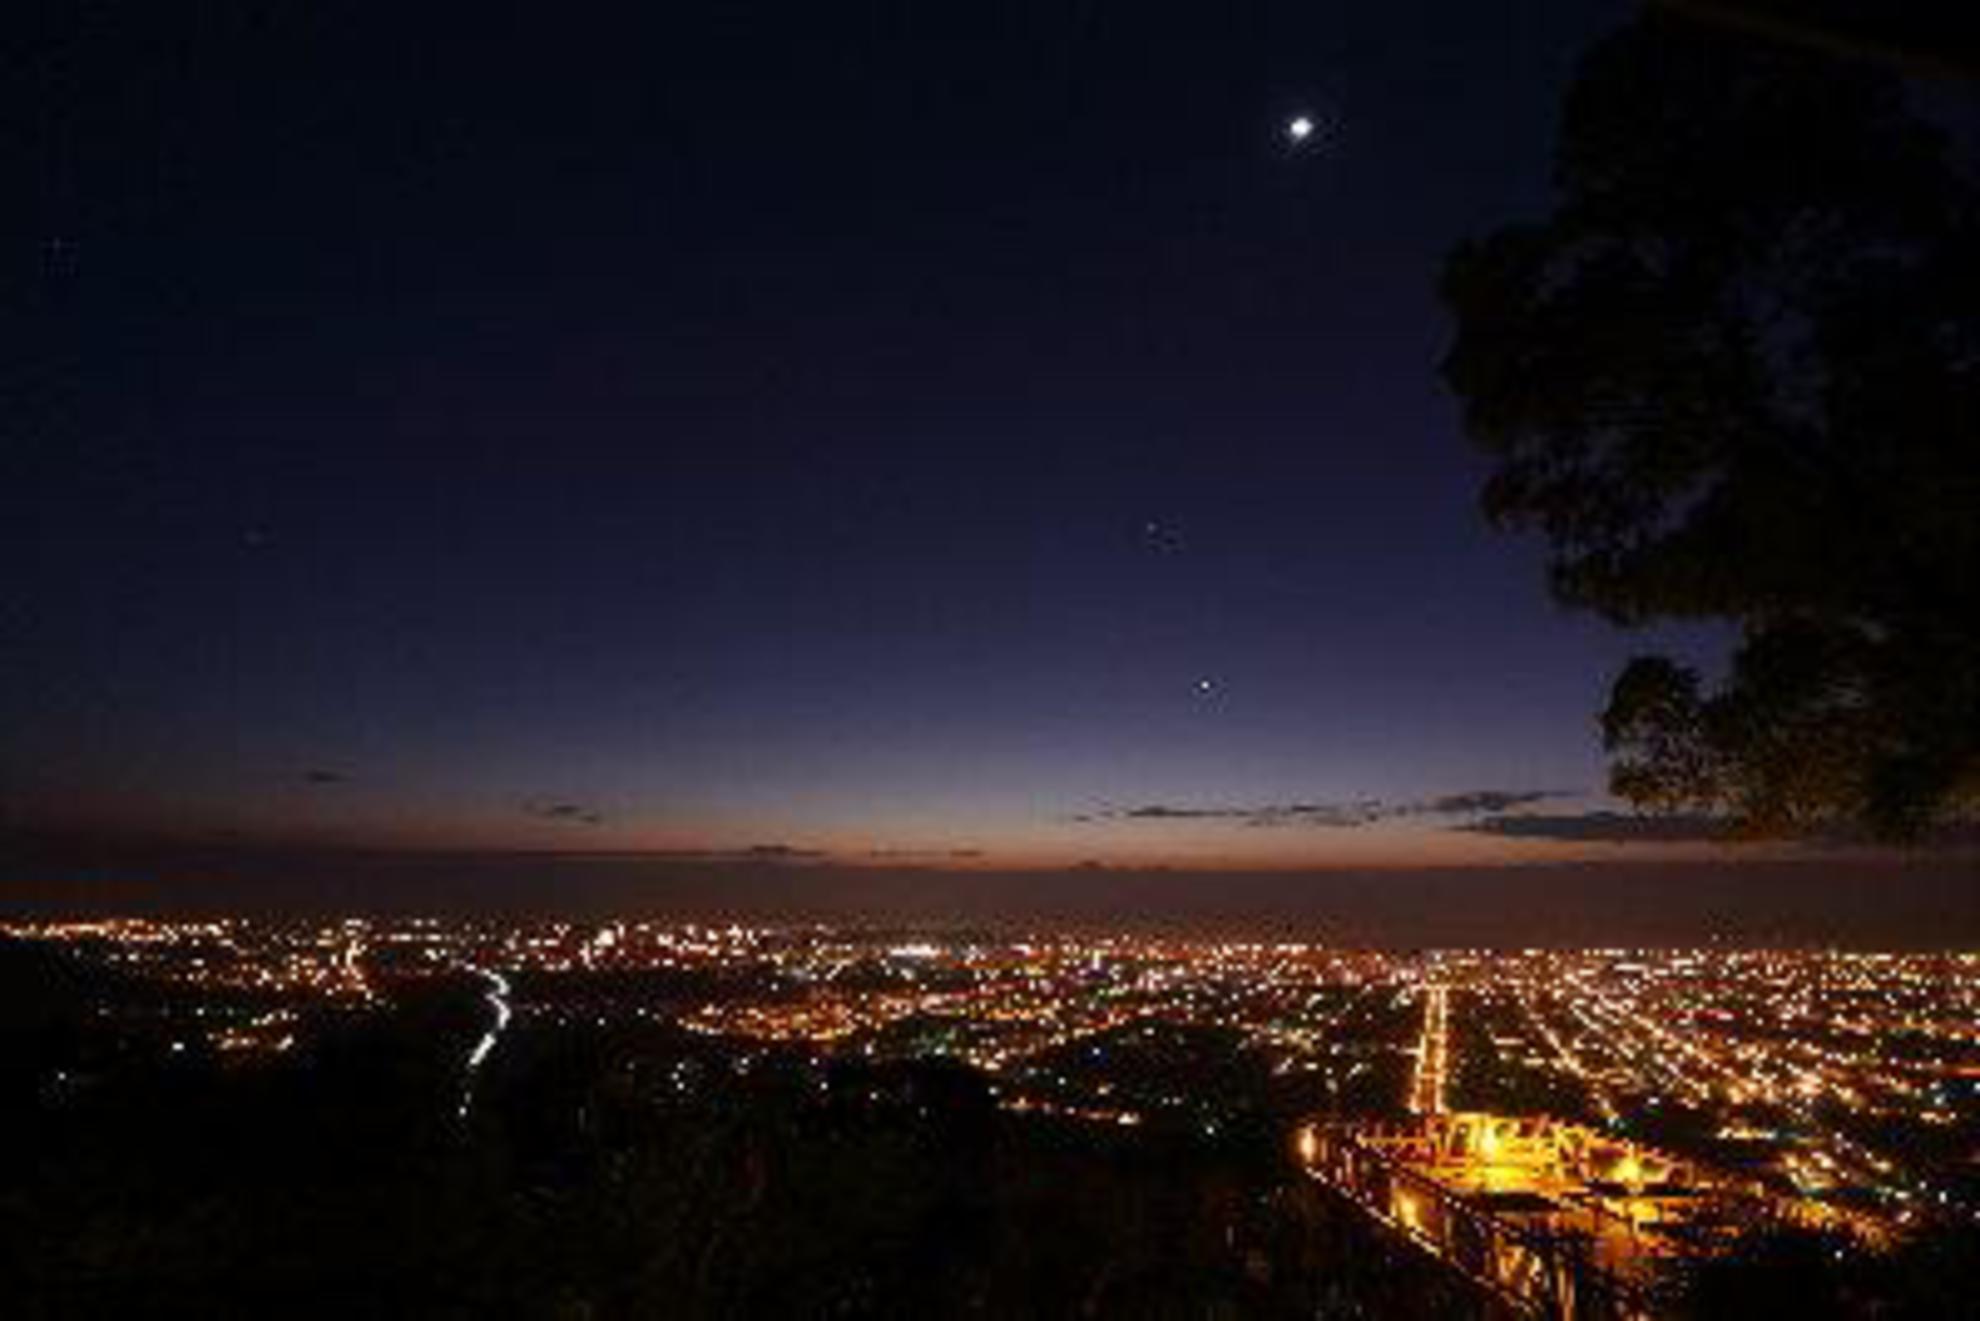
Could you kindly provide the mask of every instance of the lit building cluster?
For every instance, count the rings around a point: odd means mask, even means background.
[[[133,982],[163,989],[141,1009],[177,1041],[198,1040],[232,1059],[307,1049],[306,1014],[380,1010],[407,984],[453,975],[477,997],[500,985],[500,1014],[527,1029],[659,1020],[738,1056],[790,1050],[820,1059],[955,1058],[983,1072],[1005,1108],[1127,1125],[1168,1120],[1211,1128],[1244,1106],[1275,1115],[1379,1120],[1460,1112],[1551,1117],[1737,1172],[1782,1194],[1855,1207],[1893,1220],[1972,1207],[1980,1162],[1980,956],[1712,949],[1385,953],[1294,943],[1119,935],[1018,936],[625,920],[504,923],[420,919],[291,922],[131,920],[14,924],[0,936],[57,943]]]
[[[1859,1237],[1872,1245],[1887,1241],[1883,1224],[1860,1213],[1773,1191],[1753,1179],[1705,1167],[1600,1129],[1538,1117],[1421,1110],[1414,1119],[1393,1123],[1312,1122],[1297,1129],[1292,1149],[1308,1173],[1451,1266],[1522,1315],[1648,1318],[1664,1314],[1655,1299],[1670,1262],[1723,1250],[1749,1228],[1786,1222]]]
[[[1820,1197],[1873,1196],[1895,1216],[1952,1202],[1957,1192],[1916,1168],[1915,1152],[1964,1146],[1970,1168],[1974,1127],[1980,1120],[1980,960],[1970,956],[1714,951],[1534,953],[1518,956],[1435,955],[1439,976],[1462,988],[1457,1018],[1473,1020],[1472,1053],[1492,1066],[1471,1071],[1471,1093],[1457,1100],[1494,1109],[1542,1109],[1693,1142],[1714,1160],[1746,1166],[1797,1192]],[[1507,1106],[1523,1090],[1552,1096],[1546,1107]]]

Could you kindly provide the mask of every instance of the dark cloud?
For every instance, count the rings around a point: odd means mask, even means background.
[[[1582,813],[1490,816],[1454,827],[1459,830],[1513,838],[1548,839],[1577,842],[1651,843],[1734,842],[1743,839],[1734,822],[1724,817],[1682,813],[1659,815],[1600,810]],[[1878,842],[1853,829],[1828,829],[1771,841],[1816,850],[1876,850]],[[1980,848],[1980,823],[1959,823],[1938,830],[1923,841],[1922,849],[1956,855]]]
[[[1105,821],[1167,822],[1172,821],[1216,821],[1257,828],[1304,827],[1331,829],[1357,828],[1385,820],[1424,816],[1464,816],[1482,813],[1498,813],[1548,800],[1574,796],[1566,791],[1485,789],[1415,800],[1389,801],[1371,798],[1336,802],[1303,802],[1254,805],[1181,806],[1169,804],[1153,804],[1122,808],[1106,808],[1070,817],[1075,824]]]
[[[596,864],[652,863],[659,865],[684,864],[717,864],[811,862],[836,862],[838,857],[828,850],[777,843],[765,843],[738,847],[632,849],[620,851],[585,849],[581,851],[538,851],[527,856],[554,857]]]
[[[1458,830],[1511,838],[1590,842],[1683,842],[1724,841],[1729,838],[1728,824],[1720,818],[1692,814],[1642,815],[1611,811],[1594,811],[1582,813],[1494,815],[1453,827]]]
[[[352,777],[342,772],[321,768],[312,768],[304,772],[303,778],[308,784],[323,786],[348,783]]]
[[[896,861],[926,861],[971,859],[984,857],[984,851],[976,848],[919,849],[915,848],[877,847],[867,851],[866,856],[870,859]]]
[[[1251,827],[1307,826],[1332,829],[1361,827],[1390,814],[1383,804],[1376,800],[1360,800],[1342,803],[1300,803],[1284,805],[1271,805],[1251,811],[1241,818],[1242,824]]]
[[[1371,801],[1341,804],[1311,803],[1274,804],[1255,806],[1217,806],[1189,807],[1158,804],[1107,810],[1075,819],[1081,820],[1176,821],[1226,821],[1248,826],[1271,826],[1302,824],[1329,827],[1360,825],[1377,818],[1381,811],[1381,804]]]
[[[530,815],[545,820],[561,821],[590,826],[602,825],[605,818],[599,811],[578,803],[566,801],[533,801],[524,804],[524,811]]]
[[[1444,795],[1426,800],[1414,805],[1414,814],[1437,815],[1468,815],[1476,813],[1499,813],[1573,795],[1565,791],[1546,790],[1511,791],[1487,789]]]

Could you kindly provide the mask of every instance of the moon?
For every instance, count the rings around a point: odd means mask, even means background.
[[[1289,141],[1296,145],[1303,143],[1313,136],[1317,127],[1313,119],[1309,116],[1303,114],[1294,117],[1287,123],[1285,131]]]

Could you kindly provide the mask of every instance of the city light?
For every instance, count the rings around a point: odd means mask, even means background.
[[[1708,949],[1389,953],[1313,943],[1025,933],[998,938],[622,919],[596,924],[354,919],[311,923],[126,919],[12,924],[0,935],[51,943],[172,994],[133,1008],[105,1001],[101,1022],[240,1065],[305,1053],[331,1017],[381,1012],[413,987],[453,978],[480,1000],[480,1036],[461,1045],[462,1111],[510,1032],[657,1017],[741,1061],[778,1050],[821,1061],[946,1058],[980,1072],[1007,1113],[1116,1127],[1166,1123],[1214,1136],[1243,1105],[1279,1110],[1300,1164],[1316,1164],[1326,1123],[1494,1117],[1461,1125],[1477,1187],[1498,1193],[1531,1189],[1529,1118],[1604,1136],[1602,1165],[1577,1176],[1639,1193],[1662,1178],[1644,1134],[1685,1135],[1687,1168],[1732,1168],[1760,1194],[1814,1206],[1844,1206],[1868,1223],[1909,1224],[1923,1207],[1968,1216],[1960,1142],[1980,1131],[1980,958],[1969,955]],[[610,978],[665,974],[689,990],[599,998]],[[1262,1091],[1241,1097],[1205,1078],[1231,1061],[1254,1074]]]

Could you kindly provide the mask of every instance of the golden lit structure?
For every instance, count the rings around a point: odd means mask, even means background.
[[[1299,1129],[1293,1144],[1307,1172],[1428,1250],[1521,1314],[1557,1318],[1651,1316],[1649,1289],[1660,1261],[1706,1252],[1761,1215],[1789,1210],[1750,1181],[1739,1180],[1590,1128],[1539,1117],[1509,1117],[1474,1112],[1424,1115],[1396,1125],[1309,1124]]]

